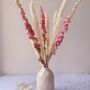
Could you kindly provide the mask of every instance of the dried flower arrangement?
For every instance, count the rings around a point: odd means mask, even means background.
[[[67,2],[69,0],[63,0],[61,6],[59,10],[54,13],[53,18],[53,30],[52,34],[53,38],[48,37],[50,36],[49,33],[49,24],[47,14],[43,8],[43,7],[41,4],[40,11],[40,26],[39,26],[36,15],[34,4],[32,0],[30,2],[30,11],[33,24],[33,25],[32,27],[28,20],[26,16],[25,12],[22,5],[19,1],[20,0],[16,0],[17,5],[20,10],[20,13],[22,18],[24,22],[24,25],[27,31],[28,31],[27,35],[28,34],[30,41],[31,39],[31,43],[32,43],[36,53],[39,61],[41,62],[44,67],[48,67],[48,66],[51,56],[55,54],[57,49],[61,44],[67,31],[68,31],[69,23],[70,25],[73,16],[77,8],[80,1],[81,0],[76,0],[72,9],[70,13],[65,19],[61,28],[61,23],[63,15],[64,10]]]

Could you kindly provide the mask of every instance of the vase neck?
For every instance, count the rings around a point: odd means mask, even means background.
[[[48,64],[44,64],[43,68],[44,67],[45,68],[49,68]]]

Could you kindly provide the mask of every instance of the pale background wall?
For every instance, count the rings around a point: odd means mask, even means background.
[[[35,53],[34,52],[24,29],[24,27],[21,19],[19,13],[19,11],[16,6],[15,1],[16,0],[0,0],[0,73],[3,74],[20,74],[35,73],[41,68],[40,64],[37,62]],[[63,43],[57,52],[58,53],[54,56],[53,57],[51,61],[50,66],[55,73],[89,73],[90,71],[90,0],[82,0],[82,1],[79,8],[76,13],[69,30]],[[63,0],[46,0],[45,3],[46,8],[48,13],[52,16],[53,11],[59,7],[60,3]],[[71,7],[73,4],[74,0],[68,0],[67,9],[66,13],[65,11],[65,17],[68,13],[69,10],[70,12]],[[24,6],[26,6],[25,9],[28,17],[30,17],[29,12],[28,6],[29,0],[23,0]],[[40,5],[40,0],[33,0],[36,1],[36,6]]]

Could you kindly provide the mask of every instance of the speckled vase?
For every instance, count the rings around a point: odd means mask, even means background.
[[[44,68],[44,67],[38,72],[37,77],[37,90],[54,90],[54,75],[52,71],[48,68]]]

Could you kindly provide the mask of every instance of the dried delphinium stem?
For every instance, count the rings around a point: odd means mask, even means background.
[[[25,27],[28,32],[29,39],[31,39],[33,43],[34,47],[35,48],[37,52],[35,52],[39,54],[39,57],[43,57],[41,55],[41,45],[38,40],[38,39],[35,34],[33,30],[31,25],[30,25],[26,16],[23,8],[21,2],[20,4],[19,0],[16,0],[17,5],[20,10],[21,16],[24,21]],[[42,60],[44,59],[39,59],[42,64],[44,64],[44,62]]]
[[[47,32],[46,23],[45,19],[46,21],[45,14],[45,10],[44,12],[42,5],[40,8],[40,22],[42,33],[43,40],[44,50],[44,60],[47,65],[47,48],[48,40],[47,35],[48,37]]]
[[[53,28],[53,32],[50,39],[50,45],[49,50],[51,50],[52,46],[53,43],[56,36],[60,29],[59,29],[61,26],[62,19],[63,13],[65,9],[65,7],[67,3],[68,0],[63,0],[58,12],[56,13],[55,18],[56,18],[54,27]]]
[[[69,25],[71,22],[71,20],[73,16],[76,11],[77,8],[80,1],[81,0],[76,0],[74,5],[72,9],[70,14],[65,18],[62,29],[60,31],[57,35],[52,46],[51,51],[49,57],[51,57],[54,53],[55,55],[56,49],[57,51],[58,46],[60,46],[64,38],[65,34],[68,30]]]
[[[49,37],[49,21],[46,11],[45,14],[45,24],[47,33],[46,34],[47,39],[46,44],[46,56],[47,64],[50,64],[48,63],[48,59],[49,55],[48,57],[49,53],[49,40],[50,42]]]

